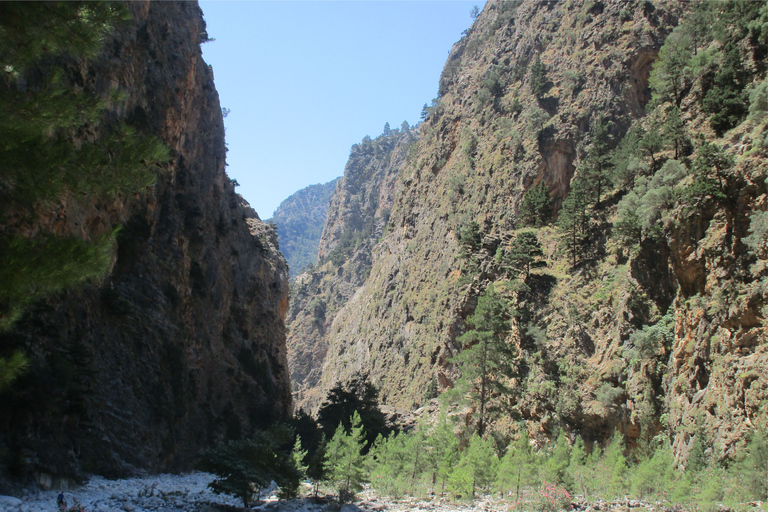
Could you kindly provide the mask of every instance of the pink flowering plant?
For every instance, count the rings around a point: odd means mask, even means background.
[[[535,508],[540,511],[547,512],[557,512],[563,510],[570,510],[572,506],[571,494],[561,485],[551,484],[544,482],[543,486],[540,490],[535,500]]]

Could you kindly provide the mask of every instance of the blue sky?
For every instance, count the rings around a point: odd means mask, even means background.
[[[281,201],[307,185],[326,182],[342,175],[352,144],[358,143],[366,135],[377,137],[387,121],[394,129],[406,119],[411,125],[418,122],[422,106],[437,95],[439,77],[451,46],[471,24],[470,11],[475,4],[482,8],[484,1],[223,1],[200,0],[211,42],[202,45],[204,58],[212,66],[222,106],[231,110],[225,121],[228,149],[228,174],[240,183],[239,191],[263,219],[269,218]]]

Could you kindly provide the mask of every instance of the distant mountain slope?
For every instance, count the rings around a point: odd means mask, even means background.
[[[309,265],[317,263],[318,247],[326,217],[329,203],[340,177],[327,183],[311,185],[295,193],[283,201],[274,212],[274,216],[266,221],[275,223],[278,228],[278,239],[281,251],[288,262],[290,278],[293,278]]]
[[[404,124],[402,129],[389,130],[375,139],[366,136],[362,142],[353,146],[343,176],[332,197],[319,246],[317,267],[295,278],[292,288],[290,309],[286,321],[288,330],[289,364],[296,406],[313,409],[324,396],[316,391],[327,349],[328,333],[335,315],[356,292],[366,279],[370,270],[373,257],[372,250],[377,241],[383,236],[397,190],[401,185],[397,177],[405,166],[410,149],[418,139],[417,131]]]

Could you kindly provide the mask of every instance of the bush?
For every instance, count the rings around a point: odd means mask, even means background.
[[[548,224],[551,219],[552,214],[551,207],[551,200],[548,187],[542,179],[539,183],[527,190],[524,194],[520,209],[520,215],[522,223],[527,226],[540,227]]]
[[[749,112],[750,118],[758,122],[762,121],[768,111],[768,79],[766,79],[751,90],[749,95],[750,101]]]
[[[258,431],[249,439],[234,440],[206,450],[202,453],[198,465],[199,469],[216,475],[220,478],[210,483],[209,487],[217,494],[229,494],[241,499],[247,509],[254,494],[269,486],[273,480],[281,487],[281,491],[289,495],[295,493],[302,475],[297,467],[291,453],[291,431],[285,427],[275,427],[268,431]]]
[[[539,490],[534,503],[534,507],[537,511],[550,512],[556,512],[570,509],[572,502],[571,495],[563,485],[549,484],[545,482],[543,487]]]

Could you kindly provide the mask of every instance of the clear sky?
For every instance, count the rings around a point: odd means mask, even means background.
[[[327,182],[342,175],[351,147],[366,135],[377,137],[387,121],[395,129],[405,120],[412,125],[418,123],[421,109],[437,95],[439,77],[451,47],[471,24],[470,11],[475,4],[482,8],[485,0],[456,1],[200,1],[212,42],[202,44],[204,59],[213,66],[216,87],[223,107],[231,110],[225,121],[228,149],[228,174],[240,184],[238,190],[263,219],[269,218],[282,200],[308,185]]]

